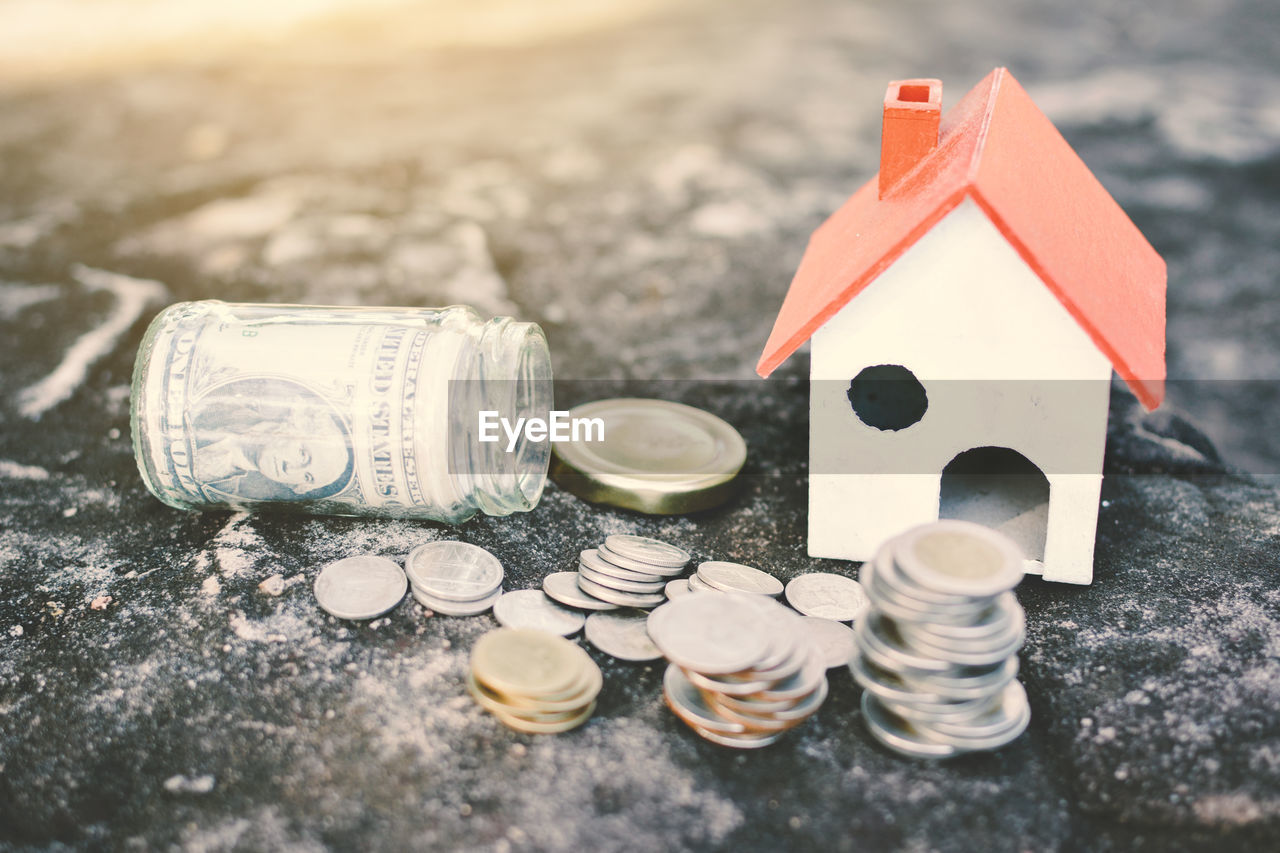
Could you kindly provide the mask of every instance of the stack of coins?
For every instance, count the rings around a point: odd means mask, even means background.
[[[803,618],[777,603],[757,595],[730,593],[719,595],[688,595],[654,611],[648,619],[651,639],[670,662],[664,677],[664,698],[673,712],[705,739],[724,746],[747,749],[767,746],[815,713],[827,696],[826,662],[799,620]]]
[[[490,609],[502,595],[503,567],[498,559],[481,547],[458,541],[432,541],[414,548],[406,558],[405,569],[416,600],[425,607],[437,613],[453,616],[477,615]]]
[[[690,591],[700,592],[704,591],[733,592],[761,595],[775,598],[783,593],[784,588],[781,582],[772,576],[756,568],[732,562],[718,561],[709,561],[700,564],[695,573],[687,580]]]
[[[1030,711],[1024,690],[1017,680],[1017,654],[1025,635],[1024,613],[1010,590],[1023,578],[1023,557],[1015,543],[995,531],[970,522],[942,521],[916,528],[886,543],[861,569],[860,579],[870,598],[871,608],[856,624],[857,653],[849,665],[856,680],[865,688],[861,705],[870,732],[887,747],[914,758],[944,758],[971,751],[997,748],[1016,738],[1029,724]]]
[[[574,643],[559,636],[535,629],[502,628],[487,633],[478,640],[473,648],[467,683],[468,690],[478,703],[511,729],[532,734],[547,734],[567,731],[580,725],[588,719],[596,707],[596,698],[603,684],[601,671],[586,653]]]
[[[659,540],[627,534],[612,534],[598,548],[581,551],[577,579],[578,591],[593,600],[616,606],[651,609],[667,601],[665,587],[669,579],[682,574],[691,557],[682,549]],[[556,599],[572,606],[583,606],[561,598]],[[544,590],[553,597],[558,596],[544,584]]]

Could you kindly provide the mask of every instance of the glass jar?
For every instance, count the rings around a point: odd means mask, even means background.
[[[551,445],[520,435],[512,440],[481,440],[481,412],[516,423],[518,418],[547,417],[551,404],[551,366],[546,338],[538,325],[501,317],[486,321],[465,305],[438,309],[232,304],[212,300],[172,305],[153,320],[140,346],[132,380],[131,423],[136,461],[147,488],[164,503],[181,509],[254,509],[268,505],[314,513],[426,519],[457,524],[479,511],[494,516],[532,509],[538,502],[546,480]]]

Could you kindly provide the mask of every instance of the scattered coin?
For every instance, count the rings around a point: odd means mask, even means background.
[[[622,660],[638,662],[654,660],[662,657],[662,653],[653,643],[647,631],[647,613],[631,611],[594,613],[587,617],[585,628],[585,636],[592,644],[605,653]]]
[[[604,545],[610,551],[622,557],[638,561],[649,565],[682,568],[691,560],[690,554],[679,547],[651,538],[628,534],[613,534],[606,537]]]
[[[686,579],[690,592],[714,592],[718,593],[722,591],[708,585],[695,574]]]
[[[560,604],[584,610],[599,611],[609,611],[618,609],[619,605],[608,603],[592,597],[581,591],[577,584],[578,572],[565,572],[550,573],[543,580],[543,592]]]
[[[500,561],[484,548],[460,541],[431,541],[418,546],[409,553],[405,565],[407,575],[414,588],[436,599],[464,602],[471,602],[488,597],[502,584],[504,572]]]
[[[668,599],[672,599],[680,596],[689,594],[691,591],[689,580],[682,578],[678,578],[668,582],[663,589]]]
[[[494,606],[503,592],[501,587],[487,597],[473,602],[461,602],[438,599],[418,589],[414,589],[413,596],[423,606],[437,614],[448,616],[474,616],[485,612]]]
[[[709,561],[700,564],[697,569],[696,577],[705,584],[718,590],[748,593],[775,597],[783,592],[783,585],[779,580],[756,568],[736,563],[721,561]]]
[[[738,596],[699,596],[691,595],[672,602],[649,621],[649,632],[654,642],[668,659],[685,669],[691,669],[706,674],[725,674],[744,671],[769,651],[765,638],[757,629],[755,611],[744,606]]]
[[[856,639],[853,630],[842,623],[825,618],[810,616],[804,616],[801,621],[809,633],[828,669],[848,665],[856,650]]]
[[[493,607],[495,617],[503,627],[541,630],[562,636],[574,634],[584,626],[585,618],[582,614],[558,605],[537,588],[504,593]]]
[[[654,573],[623,567],[613,563],[603,557],[601,550],[599,548],[585,550],[580,553],[579,564],[598,573],[608,575],[619,579],[645,583],[665,583],[665,577]]]
[[[666,599],[664,593],[644,594],[620,591],[600,585],[584,576],[579,571],[578,584],[580,589],[585,593],[601,600],[621,606],[645,609],[655,607],[663,603]]]
[[[797,576],[786,585],[785,592],[787,602],[798,611],[808,616],[845,622],[855,620],[869,605],[869,601],[860,583],[854,579],[831,573],[814,572]]]
[[[324,566],[315,582],[314,593],[321,608],[337,618],[352,620],[367,620],[379,616],[395,607],[405,595],[408,585],[404,571],[392,560],[382,557],[364,555],[341,559]]]
[[[581,577],[586,578],[600,585],[619,591],[643,594],[655,594],[663,591],[666,583],[660,579],[649,582],[639,582],[631,580],[620,579],[604,573],[597,572],[584,564],[579,566],[579,573]]]

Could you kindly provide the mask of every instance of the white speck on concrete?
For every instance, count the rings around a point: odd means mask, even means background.
[[[165,780],[163,786],[166,791],[173,793],[206,794],[214,789],[216,781],[214,776],[208,774],[192,777],[181,775],[175,775]]]
[[[0,477],[9,479],[38,480],[42,481],[49,479],[49,473],[46,469],[36,466],[25,465],[8,460],[0,460]]]
[[[91,365],[112,350],[120,336],[127,332],[152,303],[161,301],[167,290],[158,282],[78,265],[72,269],[72,276],[88,290],[108,290],[116,296],[116,306],[101,325],[81,335],[66,352],[60,364],[45,378],[19,392],[17,398],[19,412],[26,417],[37,420],[50,409],[69,398],[83,382]]]

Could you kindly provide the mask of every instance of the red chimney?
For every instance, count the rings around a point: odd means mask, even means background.
[[[881,161],[879,176],[879,197],[883,198],[892,193],[895,186],[925,156],[937,146],[941,109],[942,83],[936,79],[911,79],[890,82],[884,100]]]

